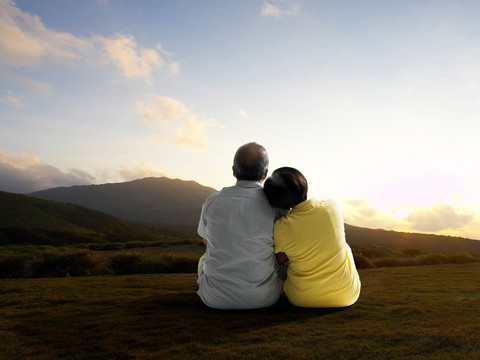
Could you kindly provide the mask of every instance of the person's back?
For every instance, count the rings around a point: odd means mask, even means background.
[[[337,203],[331,200],[320,201],[313,199],[309,199],[295,206],[287,216],[281,218],[275,223],[274,232],[275,245],[276,251],[286,253],[290,263],[284,285],[284,290],[290,302],[297,306],[308,307],[343,307],[351,305],[357,301],[360,291],[360,281],[351,250],[345,239],[343,219]]]
[[[242,164],[234,165],[234,174],[238,180],[235,186],[224,188],[220,191],[210,195],[203,205],[198,230],[199,235],[206,240],[206,251],[199,262],[198,294],[204,303],[210,307],[222,309],[246,309],[266,307],[272,305],[277,301],[282,290],[282,282],[277,278],[276,263],[272,236],[275,213],[264,193],[261,184],[266,175],[261,176],[254,180],[248,179],[256,176],[245,176],[238,173],[238,169],[242,168]],[[241,148],[237,152],[235,159],[242,155]],[[258,144],[246,144],[251,147]]]
[[[274,227],[275,252],[280,263],[289,261],[286,279],[284,283],[284,290],[289,301],[295,305],[305,307],[343,307],[351,305],[356,302],[360,294],[361,284],[350,247],[346,242],[343,219],[338,204],[333,200],[320,201],[312,199],[307,200],[308,185],[304,176],[296,169],[285,167],[276,170],[266,182],[264,189],[271,205],[275,206],[281,209],[290,209],[285,216],[277,220]]]

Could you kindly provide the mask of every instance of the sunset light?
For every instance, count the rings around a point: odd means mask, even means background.
[[[346,223],[362,227],[457,236],[480,240],[480,170],[477,159],[480,154],[480,21],[480,1],[324,1],[302,0],[199,1],[59,0],[0,0],[0,191],[25,194],[54,187],[121,182],[153,176],[191,180],[216,189],[235,184],[231,169],[234,152],[240,145],[254,140],[266,147],[270,157],[270,172],[285,165],[300,169],[309,181],[309,197],[338,200]]]

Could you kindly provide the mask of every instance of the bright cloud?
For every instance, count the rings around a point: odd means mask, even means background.
[[[378,208],[372,205],[369,201],[362,199],[350,199],[345,201],[343,210],[346,223],[354,225],[359,225],[371,228],[394,229],[398,231],[439,233],[461,236],[471,236],[472,228],[476,226],[474,212],[467,209],[459,208],[455,207],[451,204],[443,203],[439,203],[424,207],[410,206],[397,206],[388,210]]]
[[[135,39],[131,36],[117,35],[114,39],[98,38],[100,42],[104,45],[105,49],[110,60],[114,62],[126,78],[137,79],[143,79],[149,82],[151,81],[152,73],[153,70],[161,67],[164,63],[163,59],[155,49],[145,49],[139,48]]]
[[[242,118],[246,118],[248,117],[248,113],[244,110],[240,110],[239,113],[239,114]]]
[[[435,204],[425,208],[416,209],[407,216],[406,219],[411,225],[411,229],[422,231],[435,232],[450,229],[458,229],[463,227],[470,223],[474,218],[474,213],[467,210],[457,209],[450,204]]]
[[[95,179],[90,174],[78,169],[73,169],[67,172],[61,170],[42,161],[35,155],[30,153],[26,153],[16,156],[4,152],[0,152],[0,190],[3,191],[18,193],[28,193],[54,187],[89,184]]]
[[[0,14],[0,63],[6,65],[13,67],[26,67],[37,66],[44,62],[69,62],[75,59],[81,54],[91,47],[91,44],[87,41],[74,36],[68,33],[54,31],[45,27],[38,16],[34,16],[24,12],[17,8],[12,0],[2,0],[0,3],[2,7]]]
[[[208,147],[208,143],[207,138],[204,132],[206,127],[224,127],[212,118],[208,118],[204,115],[198,115],[193,112],[193,108],[189,108],[181,101],[173,98],[157,95],[153,95],[145,102],[137,101],[135,105],[141,116],[140,122],[146,125],[156,133],[174,137],[176,145],[200,149],[204,149]]]
[[[285,15],[297,15],[299,7],[298,3],[292,1],[286,0],[273,0],[271,1],[264,1],[261,12],[262,16],[267,17],[272,17],[279,18]]]
[[[372,228],[392,228],[395,224],[393,218],[379,208],[376,207],[366,200],[362,199],[349,199],[344,202],[343,210],[342,209],[345,220],[348,224],[357,225],[361,224],[361,226]]]
[[[118,172],[124,180],[128,181],[145,178],[146,177],[170,177],[169,175],[156,169],[152,163],[148,162],[134,162],[130,164],[125,165],[118,169]]]
[[[71,64],[98,65],[113,64],[119,69],[121,74],[130,79],[138,79],[151,82],[153,71],[162,67],[165,63],[160,54],[161,53],[170,58],[175,54],[162,49],[161,44],[157,45],[157,49],[144,47],[138,44],[133,36],[119,34],[111,38],[95,35],[90,38],[81,38],[69,33],[51,30],[44,25],[38,16],[28,14],[17,8],[12,0],[0,0],[1,9],[0,16],[0,67],[4,68],[1,74],[38,92],[49,93],[49,85],[45,83],[34,81],[5,70],[6,68],[37,67],[51,63],[67,65]],[[172,61],[169,65],[170,71],[174,74],[181,72],[178,62]]]

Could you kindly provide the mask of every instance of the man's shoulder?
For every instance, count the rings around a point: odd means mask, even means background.
[[[258,199],[267,199],[264,193],[263,188],[260,184],[258,185],[252,182],[251,186],[239,186],[238,183],[235,186],[225,187],[219,192],[218,196],[223,197],[228,197]]]
[[[213,193],[207,196],[206,201],[207,202],[213,201],[214,200],[218,198],[233,197],[238,197],[243,195],[241,194],[245,194],[251,190],[256,190],[253,188],[249,189],[245,189],[236,185],[225,187],[224,187],[220,190]]]
[[[266,202],[269,203],[264,193],[263,188],[259,182],[244,182],[247,184],[238,184],[242,182],[238,182],[232,186],[224,187],[219,191],[217,191],[211,194],[206,198],[205,203],[212,203],[218,200],[233,199],[242,199],[254,201]]]
[[[221,191],[217,191],[215,192],[214,192],[208,195],[204,202],[204,203],[208,203],[216,199],[219,195]]]
[[[218,196],[220,194],[221,190],[220,191],[216,191],[212,193],[207,196],[207,200],[209,198],[214,198]]]

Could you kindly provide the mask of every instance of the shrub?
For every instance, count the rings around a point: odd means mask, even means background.
[[[128,274],[149,273],[147,258],[146,254],[141,253],[137,252],[119,252],[110,259],[109,268],[113,273],[119,275]]]
[[[452,254],[446,254],[445,256],[448,263],[452,263],[459,264],[475,262],[480,262],[480,254],[476,253],[468,252],[464,252],[466,253]]]
[[[446,258],[443,254],[439,254],[435,253],[436,254],[427,254],[418,258],[417,265],[433,265],[442,264],[446,263]]]
[[[377,266],[368,258],[361,253],[354,255],[355,264],[357,269],[367,269],[376,268]]]
[[[385,258],[398,257],[405,257],[405,254],[399,250],[372,245],[352,244],[351,247],[354,255],[359,254],[363,255],[369,259]]]
[[[195,273],[197,272],[199,256],[195,255],[168,255],[164,257],[165,265],[163,272],[174,273]]]
[[[31,277],[32,273],[31,267],[33,259],[31,256],[17,256],[13,257],[7,258],[0,260],[0,278],[18,278]]]
[[[67,274],[73,276],[82,276],[95,275],[100,274],[105,272],[105,267],[106,261],[104,256],[101,254],[86,250],[66,256],[65,263],[67,267]]]
[[[126,252],[119,252],[110,259],[109,268],[113,273],[119,275],[130,274],[153,273],[194,273],[197,271],[197,267],[199,256],[191,255],[175,255],[152,256],[144,253],[130,251]]]
[[[89,250],[103,251],[114,250],[119,250],[124,249],[125,245],[126,244],[120,243],[108,243],[104,244],[88,244],[88,246],[87,246]]]
[[[402,258],[394,257],[392,258],[388,258],[374,259],[373,262],[377,267],[392,267],[411,266],[416,265],[415,260],[415,258]]]
[[[425,254],[425,252],[421,250],[413,248],[408,248],[410,249],[405,249],[400,251],[406,255],[411,256],[413,256],[412,257],[421,255]]]
[[[150,244],[149,242],[137,241],[131,241],[126,243],[125,243],[124,247],[125,249],[142,248],[150,246]]]
[[[58,251],[49,251],[45,252],[39,257],[34,260],[32,264],[32,276],[37,277],[55,277],[78,276],[82,276],[95,275],[105,273],[105,258],[100,254],[87,250],[82,250],[84,251],[62,253]]]

